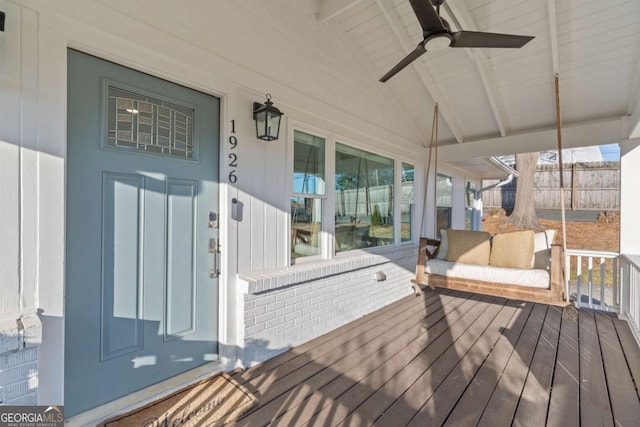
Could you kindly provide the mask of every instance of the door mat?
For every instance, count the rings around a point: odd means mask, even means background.
[[[221,373],[182,389],[166,397],[129,412],[112,418],[98,425],[98,427],[149,427],[176,426],[186,427],[197,426],[219,426],[238,417],[258,403],[257,399],[245,388],[225,373]]]

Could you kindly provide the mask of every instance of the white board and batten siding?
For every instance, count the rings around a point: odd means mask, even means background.
[[[9,330],[10,346],[22,339],[35,351],[18,353],[33,360],[11,360],[17,368],[33,367],[30,375],[17,381],[19,388],[7,402],[63,403],[65,199],[67,48],[73,48],[220,97],[221,101],[221,215],[222,261],[220,335],[224,358],[234,359],[236,348],[243,348],[250,338],[273,340],[274,345],[289,345],[309,338],[308,333],[287,335],[286,326],[278,325],[269,334],[247,333],[251,320],[245,311],[260,300],[281,300],[292,288],[274,291],[269,295],[249,295],[237,284],[236,275],[277,268],[286,269],[289,262],[288,231],[290,178],[286,161],[291,145],[288,134],[289,122],[300,123],[332,135],[333,140],[353,141],[367,149],[402,161],[416,163],[416,181],[422,181],[426,152],[415,126],[389,106],[377,82],[359,78],[364,71],[334,35],[333,26],[320,24],[314,17],[272,2],[247,1],[203,1],[177,2],[165,0],[61,0],[54,2],[40,0],[0,1],[0,9],[7,13],[6,31],[0,34],[0,121],[0,223],[0,278],[0,320],[13,324],[22,315],[26,331]],[[367,312],[409,293],[408,279],[414,270],[394,256],[362,259],[356,257],[344,263],[346,270],[323,268],[305,276],[306,283],[298,289],[332,296],[318,304],[315,334],[339,325],[331,317],[343,322],[365,313],[344,311],[338,316],[328,308],[348,290],[356,300],[366,293],[376,269],[383,264],[390,280],[378,283]],[[285,113],[279,141],[270,142],[255,140],[252,102],[263,102],[266,92],[272,93],[274,104]],[[229,167],[231,120],[235,121],[238,167]],[[232,197],[242,204],[242,221],[230,220]],[[226,179],[233,168],[238,180],[231,186]],[[33,324],[27,318],[38,310],[42,311]],[[405,255],[413,250],[410,244],[397,253]],[[40,343],[40,319],[46,332]],[[38,352],[48,357],[38,359]]]
[[[5,33],[13,33],[20,39],[20,43],[5,43],[0,32],[0,73],[2,85],[0,100],[0,295],[0,359],[0,378],[12,379],[0,389],[0,404],[35,404],[37,400],[36,390],[33,386],[38,378],[28,373],[37,371],[38,353],[37,347],[41,342],[42,325],[36,313],[39,306],[37,285],[39,278],[38,266],[39,190],[39,178],[38,163],[41,159],[44,167],[50,163],[38,151],[38,133],[31,121],[38,113],[38,77],[33,72],[38,63],[38,34],[29,30],[38,24],[38,13],[20,8],[12,3],[0,3],[0,10],[15,18],[6,22]]]

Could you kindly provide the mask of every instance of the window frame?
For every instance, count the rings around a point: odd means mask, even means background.
[[[453,223],[454,189],[454,175],[444,171],[437,171],[435,178],[435,198],[436,202],[435,211],[435,216],[434,220],[436,225],[436,234],[439,238],[440,234],[440,229],[442,228],[439,223],[439,208],[448,209],[447,216],[447,228],[451,228]],[[448,204],[443,204],[439,203],[438,186],[438,179],[440,176],[449,179],[451,186],[451,193],[450,197],[451,199]]]
[[[287,257],[290,265],[326,259],[330,259],[329,248],[329,234],[331,234],[327,227],[327,220],[328,200],[331,192],[329,183],[334,179],[329,165],[331,161],[328,157],[328,147],[330,143],[329,133],[321,129],[312,127],[307,125],[289,120],[287,134],[288,138],[287,163],[287,201],[286,201],[288,221],[286,245]],[[323,138],[325,143],[325,163],[324,167],[325,189],[324,194],[296,193],[293,188],[294,167],[295,133],[297,131],[308,134],[319,138]],[[321,227],[319,231],[319,254],[293,258],[291,244],[292,226],[291,199],[297,197],[321,200]]]
[[[400,220],[395,222],[399,224],[398,227],[399,245],[407,245],[415,243],[416,229],[416,198],[418,188],[416,178],[416,173],[417,167],[415,163],[405,160],[399,160],[400,164],[398,180],[399,202],[398,201],[399,207],[397,216]],[[402,195],[402,189],[404,165],[408,165],[413,167],[413,197],[410,202],[403,202]],[[403,241],[401,233],[402,231],[402,205],[407,203],[410,207],[410,231],[409,240]]]
[[[464,185],[464,194],[465,228],[471,230],[473,223],[473,213],[474,205],[473,200],[469,200],[469,198],[472,194],[474,201],[477,196],[478,192],[478,183],[475,179],[465,176]],[[469,223],[467,228],[467,218]]]

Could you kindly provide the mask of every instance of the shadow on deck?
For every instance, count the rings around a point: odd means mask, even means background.
[[[446,290],[427,291],[422,297],[410,296],[234,376],[240,382],[257,396],[260,404],[233,424],[241,426],[356,425],[398,426],[409,425],[423,426],[512,425],[534,426],[615,425],[636,426],[640,417],[640,400],[636,386],[640,376],[640,351],[626,323],[607,313],[581,310],[577,319],[570,319],[557,307]]]

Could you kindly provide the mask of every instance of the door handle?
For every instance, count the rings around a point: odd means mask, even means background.
[[[210,278],[219,278],[220,272],[218,266],[218,259],[220,252],[220,244],[218,238],[209,238],[209,253],[213,254],[213,268],[209,271]]]

